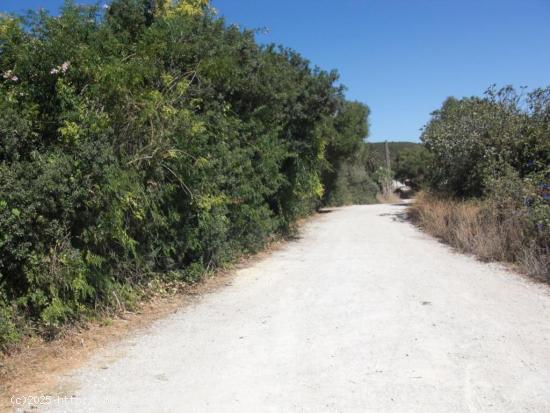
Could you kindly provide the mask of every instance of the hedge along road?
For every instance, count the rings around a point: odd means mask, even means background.
[[[470,257],[459,254],[423,234],[402,219],[404,206],[375,205],[340,208],[308,222],[300,238],[238,273],[231,284],[205,297],[152,327],[99,353],[85,366],[64,379],[64,387],[74,389],[75,399],[55,404],[54,411],[125,412],[257,412],[550,412],[550,288],[531,282],[496,265],[481,263]]]

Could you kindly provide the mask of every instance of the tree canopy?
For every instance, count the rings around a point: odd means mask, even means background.
[[[107,8],[87,7],[67,2],[58,17],[41,11],[22,16],[0,16],[0,326],[0,346],[7,346],[29,322],[51,335],[64,323],[86,316],[92,309],[107,308],[135,299],[134,285],[145,285],[152,279],[193,281],[210,269],[223,264],[244,252],[257,250],[272,234],[289,231],[296,219],[322,204],[330,196],[337,171],[345,160],[357,157],[367,133],[368,108],[360,103],[346,101],[336,72],[327,72],[314,67],[295,51],[273,45],[258,45],[251,30],[242,30],[217,17],[205,0],[114,0]]]

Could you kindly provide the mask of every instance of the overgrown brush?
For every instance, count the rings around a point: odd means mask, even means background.
[[[335,165],[335,168],[325,171],[323,182],[326,182],[326,193],[324,199],[324,204],[330,206],[335,206],[368,204],[377,203],[377,194],[379,190],[372,164],[373,153],[365,143],[361,143],[358,149],[354,149],[347,157],[332,161],[330,165]]]
[[[421,135],[426,151],[423,179],[432,195],[421,195],[411,210],[412,217],[426,230],[461,250],[474,253],[483,259],[515,262],[530,274],[550,281],[550,87],[536,89],[528,93],[519,93],[509,86],[498,90],[492,86],[483,97],[448,98],[434,114]]]
[[[424,230],[461,251],[474,254],[483,260],[516,263],[527,273],[542,280],[550,281],[550,260],[549,235],[533,224],[531,214],[528,207],[519,207],[512,205],[500,205],[494,199],[476,200],[459,200],[451,198],[431,195],[424,192],[419,194],[409,209],[411,219]]]
[[[136,289],[154,279],[194,282],[208,269],[218,267],[241,254],[259,249],[274,234],[287,232],[298,218],[314,210],[333,190],[324,172],[336,170],[359,150],[367,133],[368,107],[345,100],[342,87],[336,85],[337,73],[312,68],[308,61],[290,49],[256,44],[254,32],[227,25],[210,9],[206,0],[114,0],[104,9],[67,3],[58,17],[42,11],[24,16],[0,16],[0,349],[5,349],[29,330],[50,336],[67,324],[136,299]]]

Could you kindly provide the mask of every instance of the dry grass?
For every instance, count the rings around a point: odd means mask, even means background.
[[[90,359],[99,349],[123,339],[133,332],[145,329],[157,320],[165,317],[198,300],[204,295],[231,283],[234,272],[220,270],[213,276],[204,279],[198,284],[178,285],[177,289],[151,295],[146,302],[141,302],[136,312],[122,311],[109,318],[103,318],[66,328],[65,332],[53,341],[48,341],[36,336],[27,338],[16,350],[9,354],[5,354],[0,357],[0,412],[14,411],[10,396],[38,396],[52,394],[71,396],[71,389],[62,389],[58,387],[59,379],[62,375],[78,367]]]
[[[159,318],[167,316],[191,300],[192,296],[183,294],[169,297],[157,297],[142,306],[139,311],[134,313],[130,312],[121,313],[111,318],[84,324],[70,328],[60,337],[53,341],[47,341],[37,337],[29,337],[17,350],[8,355],[4,355],[0,360],[0,412],[14,411],[14,407],[10,400],[11,396],[38,396],[57,393],[58,380],[60,376],[85,362],[97,350],[126,336],[133,331],[146,327]]]
[[[504,210],[496,208],[487,201],[460,201],[449,199],[441,199],[421,192],[409,211],[412,220],[425,231],[462,251],[474,254],[484,261],[501,261],[515,264],[523,271],[539,279],[550,281],[550,250],[537,243],[520,211],[514,210]]]
[[[381,193],[377,193],[376,198],[379,203],[386,204],[392,204],[401,202],[401,198],[396,194],[395,193],[390,191],[391,192]]]

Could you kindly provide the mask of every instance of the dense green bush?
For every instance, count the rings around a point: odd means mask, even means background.
[[[372,168],[372,152],[364,142],[355,154],[338,162],[326,172],[327,177],[326,182],[330,189],[326,193],[324,204],[331,206],[370,204],[378,202],[376,196],[379,191],[379,186],[375,178],[375,172]]]
[[[429,168],[431,164],[431,158],[430,154],[423,145],[417,145],[402,150],[397,156],[395,161],[393,164],[393,168],[395,171],[395,179],[404,183],[411,187],[415,191],[420,189],[425,186]]]
[[[330,137],[327,142],[325,158],[328,166],[323,170],[322,179],[325,190],[323,204],[330,205],[367,204],[376,201],[377,186],[373,180],[373,153],[364,141],[369,133],[367,120],[370,110],[364,105],[358,102],[345,102],[334,117],[325,123],[325,134]]]
[[[442,108],[434,112],[422,135],[422,141],[433,156],[430,178],[432,187],[447,194],[467,197],[484,195],[490,188],[488,178],[494,178],[503,167],[509,166],[523,179],[536,179],[541,186],[550,182],[550,87],[536,90],[526,95],[518,94],[511,86],[498,90],[492,88],[487,91],[484,97],[476,97],[459,99],[449,98],[444,102]]]
[[[0,348],[16,340],[22,324],[32,323],[40,332],[54,333],[60,326],[97,310],[133,300],[133,287],[156,277],[194,281],[207,269],[219,266],[241,253],[258,249],[275,232],[286,232],[297,218],[319,206],[323,197],[328,200],[343,161],[356,157],[367,131],[367,107],[345,101],[342,88],[334,85],[338,74],[314,69],[299,54],[281,47],[257,45],[252,31],[243,31],[216,17],[204,0],[185,1],[115,0],[106,10],[67,3],[58,17],[43,12],[0,18],[0,320]]]
[[[491,87],[484,96],[460,99],[450,98],[445,101],[441,109],[437,110],[423,132],[422,139],[429,153],[428,180],[431,191],[437,195],[455,198],[479,198],[483,200],[482,210],[490,212],[491,222],[500,227],[513,224],[514,228],[508,232],[517,234],[517,240],[522,240],[524,248],[514,247],[500,253],[514,261],[531,261],[528,267],[535,268],[539,275],[550,277],[550,87],[535,90],[526,94],[518,94],[511,86],[498,90]]]

